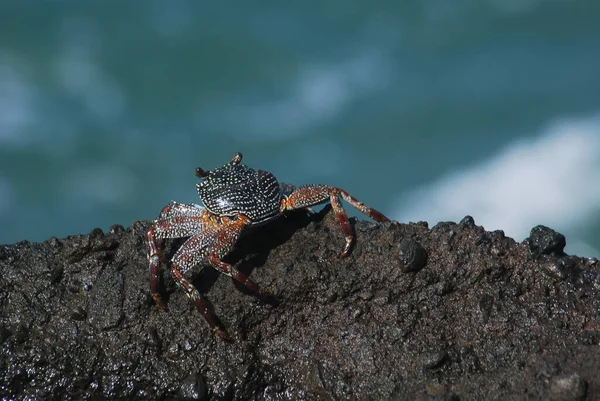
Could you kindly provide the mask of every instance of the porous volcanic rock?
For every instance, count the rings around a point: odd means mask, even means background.
[[[426,223],[407,224],[352,221],[357,240],[349,258],[338,259],[344,240],[332,212],[309,215],[299,212],[257,229],[244,237],[227,259],[276,295],[277,303],[259,299],[209,267],[196,274],[194,283],[205,293],[219,319],[236,341],[228,344],[213,333],[164,268],[162,276],[169,312],[160,311],[150,298],[145,236],[149,222],[134,222],[131,228],[112,227],[107,234],[96,228],[90,234],[36,243],[22,242],[0,248],[0,397],[8,399],[200,399],[204,400],[257,399],[372,399],[508,400],[519,399],[600,399],[600,268],[596,260],[565,255],[560,252],[532,252],[528,241],[519,244],[499,231],[487,232],[468,217],[459,224],[443,222],[430,229]],[[172,255],[182,240],[166,242],[166,257]]]

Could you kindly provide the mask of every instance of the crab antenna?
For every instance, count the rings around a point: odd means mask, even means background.
[[[204,171],[204,170],[199,167],[195,169],[195,175],[200,178],[204,178],[204,177],[208,176],[208,173]]]
[[[238,165],[241,162],[242,158],[242,153],[238,152],[237,152],[232,159],[230,164],[234,165]]]

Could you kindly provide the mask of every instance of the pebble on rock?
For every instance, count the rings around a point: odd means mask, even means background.
[[[187,378],[183,380],[179,389],[179,394],[182,399],[189,400],[201,400],[206,398],[207,392],[206,385],[204,379],[200,374],[196,373],[191,373]]]
[[[563,255],[564,254],[563,250],[566,245],[566,241],[565,236],[548,227],[542,225],[538,225],[531,230],[529,240],[529,247],[532,253],[540,255],[545,254]]]
[[[469,215],[466,215],[459,223],[460,225],[464,227],[475,227],[475,222],[473,217]]]
[[[574,374],[557,376],[553,379],[550,388],[550,400],[557,401],[578,401],[584,399],[586,394],[587,385],[586,381],[577,374],[575,372]]]
[[[401,263],[401,270],[406,273],[420,270],[426,265],[428,256],[426,250],[416,241],[410,238],[405,238],[400,243],[398,256]]]

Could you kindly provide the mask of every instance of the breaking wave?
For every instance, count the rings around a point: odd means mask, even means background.
[[[426,220],[432,222],[447,220],[458,220],[466,215],[472,215],[478,224],[482,225],[488,230],[503,229],[507,234],[519,240],[527,237],[530,229],[539,224],[547,225],[568,235],[569,251],[577,253],[599,252],[577,237],[577,232],[589,227],[600,208],[600,115],[587,118],[554,121],[541,135],[533,139],[515,141],[490,159],[462,170],[454,171],[435,182],[414,190],[400,201],[394,217],[401,221]]]

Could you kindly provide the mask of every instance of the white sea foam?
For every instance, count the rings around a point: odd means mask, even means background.
[[[592,248],[575,235],[578,230],[589,227],[590,221],[600,210],[600,115],[585,119],[556,121],[536,139],[516,141],[489,160],[461,171],[455,171],[433,183],[414,190],[400,201],[394,217],[401,221],[411,221],[426,220],[432,223],[445,220],[458,220],[468,214],[488,230],[503,229],[507,234],[520,240],[526,237],[533,226],[540,224],[547,225],[566,234],[572,233],[575,247],[569,245],[569,251],[573,248],[588,253]]]

